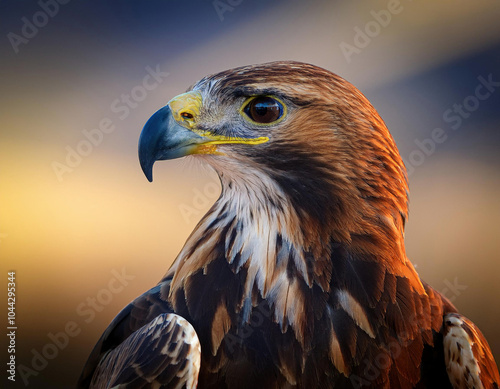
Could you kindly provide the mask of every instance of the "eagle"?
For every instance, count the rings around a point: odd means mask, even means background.
[[[406,388],[499,388],[499,373],[487,341],[474,323],[459,313],[448,299],[420,279],[405,252],[404,229],[408,214],[408,176],[394,141],[377,111],[356,87],[332,72],[310,64],[289,60],[240,67],[205,77],[153,114],[144,126],[139,141],[139,163],[150,182],[154,162],[188,156],[216,170],[223,190],[219,198],[197,225],[168,271],[158,284],[125,307],[104,332],[90,356],[77,383],[79,388]]]

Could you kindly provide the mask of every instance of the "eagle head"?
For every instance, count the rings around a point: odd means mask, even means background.
[[[191,155],[211,165],[220,177],[223,193],[234,192],[247,197],[257,206],[262,205],[290,209],[287,219],[294,221],[304,246],[319,248],[332,239],[353,244],[362,237],[370,237],[359,242],[363,246],[397,246],[398,255],[402,255],[402,239],[407,212],[408,195],[406,171],[393,140],[380,116],[364,96],[350,83],[329,71],[313,65],[297,62],[283,61],[240,67],[205,77],[184,93],[172,99],[149,119],[142,132],[139,144],[139,156],[142,168],[148,179],[152,181],[152,168],[155,161]],[[371,247],[361,247],[358,249],[370,251]]]

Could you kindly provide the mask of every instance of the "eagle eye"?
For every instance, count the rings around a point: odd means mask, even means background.
[[[250,99],[247,104],[243,107],[243,111],[248,117],[250,120],[259,124],[270,124],[277,121],[283,116],[284,108],[282,103],[275,98],[268,96],[258,96]]]

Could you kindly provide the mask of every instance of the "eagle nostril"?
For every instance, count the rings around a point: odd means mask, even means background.
[[[192,119],[194,118],[193,114],[192,114],[188,112],[183,112],[179,115],[183,118],[186,119]]]

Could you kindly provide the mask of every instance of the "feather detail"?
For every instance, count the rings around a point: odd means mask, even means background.
[[[333,321],[331,321],[331,327],[329,332],[330,336],[329,343],[329,356],[334,365],[338,371],[347,377],[349,375],[349,371],[348,366],[344,358],[344,356],[341,350],[340,343],[337,334],[333,325]]]
[[[90,389],[128,387],[157,388],[161,387],[193,389],[197,387],[201,358],[201,350],[199,340],[193,327],[183,318],[174,314],[163,314],[155,318],[152,322],[136,331],[115,349],[109,353],[100,361],[90,385]]]
[[[216,355],[220,345],[224,337],[227,333],[231,327],[231,320],[225,304],[221,302],[218,306],[215,312],[214,317],[212,322],[211,335],[212,355]]]
[[[358,302],[350,295],[348,291],[342,290],[337,290],[337,298],[342,309],[344,309],[359,327],[372,338],[375,338],[375,335],[372,329],[367,316],[364,310]]]
[[[500,377],[488,344],[483,335],[471,321],[459,314],[453,313],[445,316],[444,321],[444,353],[447,372],[454,389],[487,388],[498,388],[500,381]]]

